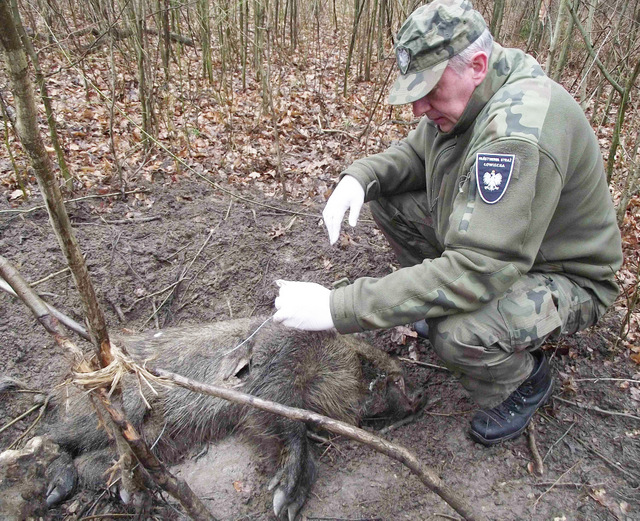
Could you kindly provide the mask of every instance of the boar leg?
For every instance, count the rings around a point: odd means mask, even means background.
[[[46,503],[49,508],[60,503],[73,494],[76,488],[78,480],[77,472],[71,456],[67,452],[63,452],[60,456],[50,464],[46,471],[46,475],[48,483],[46,494]]]
[[[278,518],[286,509],[289,521],[293,521],[304,504],[316,477],[316,467],[309,450],[306,433],[307,429],[303,423],[291,422],[291,426],[285,438],[285,447],[283,453],[283,459],[281,467],[269,484],[269,490],[275,489],[273,500],[274,513]]]

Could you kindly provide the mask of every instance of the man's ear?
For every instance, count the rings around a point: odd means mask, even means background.
[[[485,51],[478,51],[472,58],[470,64],[472,71],[472,79],[477,87],[484,79],[487,74],[488,70],[488,63],[489,59]]]

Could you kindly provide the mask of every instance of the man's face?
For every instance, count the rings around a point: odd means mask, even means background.
[[[448,66],[435,87],[424,97],[412,103],[414,117],[420,117],[425,115],[438,126],[441,132],[449,132],[457,122],[465,109],[478,82],[473,74],[471,68],[460,75]]]

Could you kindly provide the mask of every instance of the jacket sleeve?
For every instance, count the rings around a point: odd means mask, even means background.
[[[461,187],[453,202],[447,232],[444,238],[445,251],[441,257],[425,261],[418,265],[401,269],[382,278],[360,278],[351,285],[333,290],[331,297],[331,312],[338,332],[347,333],[411,323],[420,319],[473,311],[504,292],[524,273],[528,272],[534,262],[544,235],[558,202],[562,186],[562,179],[554,162],[540,151],[537,145],[525,140],[507,139],[483,148],[482,153],[515,154],[514,165],[509,184],[503,197],[496,204],[486,204],[479,195],[474,165],[468,180]]]
[[[383,152],[357,160],[341,173],[341,178],[346,175],[352,176],[358,180],[365,190],[365,202],[377,199],[381,196],[425,189],[425,178],[424,143],[429,141],[429,123],[424,117],[418,127],[409,133],[407,137],[392,146]]]

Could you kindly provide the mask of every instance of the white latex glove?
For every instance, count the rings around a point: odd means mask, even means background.
[[[341,224],[345,213],[349,208],[349,223],[352,227],[356,226],[359,215],[364,202],[365,194],[364,190],[358,181],[352,176],[346,175],[338,184],[334,190],[327,203],[323,212],[323,218],[328,231],[331,246],[336,242],[340,234]]]
[[[332,329],[334,325],[330,310],[330,290],[318,284],[305,282],[277,280],[276,283],[280,289],[279,295],[275,300],[276,313],[273,318],[274,322],[293,328],[310,331],[318,331]]]

